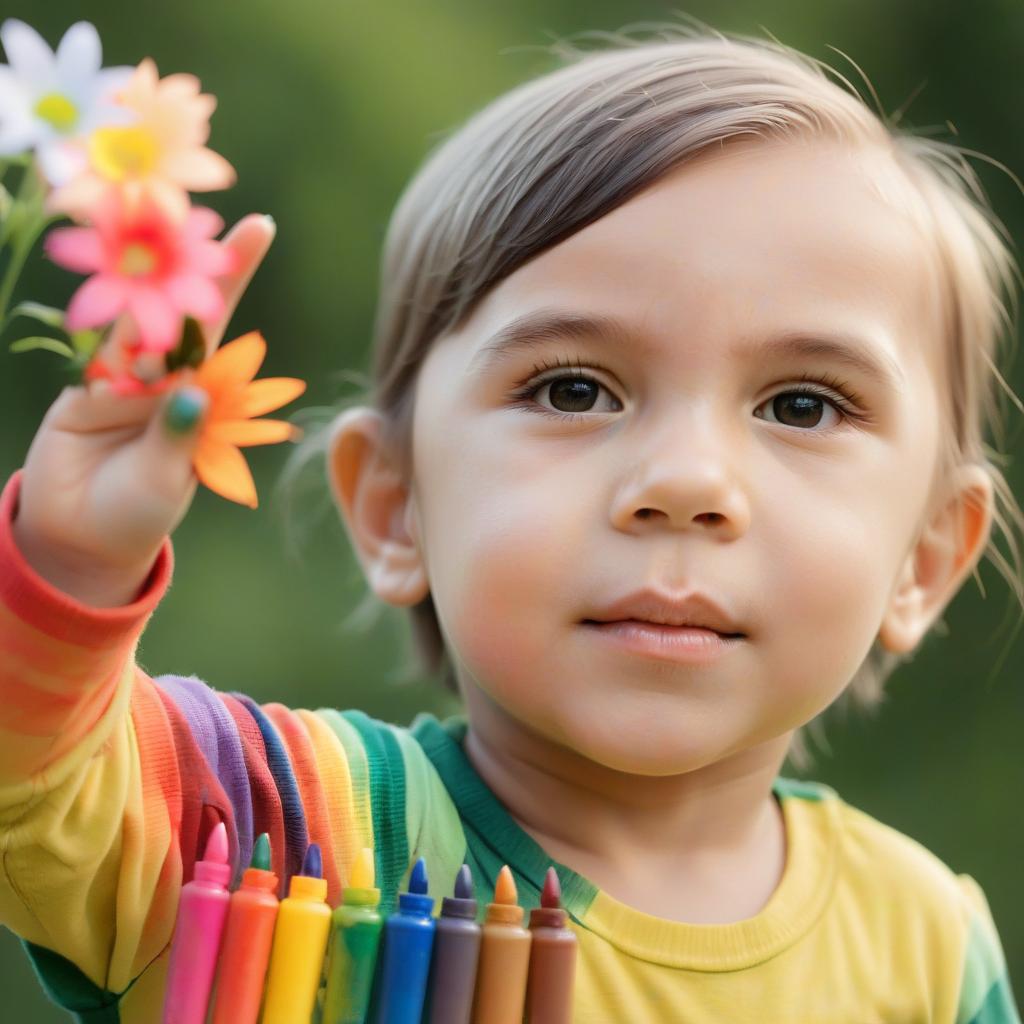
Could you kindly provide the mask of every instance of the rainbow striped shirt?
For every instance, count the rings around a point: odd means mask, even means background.
[[[373,847],[384,912],[390,911],[416,857],[425,856],[434,896],[450,895],[459,864],[470,863],[481,902],[488,900],[502,863],[511,865],[523,906],[537,906],[550,857],[508,814],[462,753],[466,721],[421,715],[407,729],[375,720],[358,711],[296,710],[214,690],[196,677],[149,676],[134,657],[144,626],[170,584],[174,557],[168,537],[138,600],[117,609],[93,609],[58,591],[32,571],[13,542],[10,524],[17,507],[20,469],[6,482],[0,501],[0,920],[20,936],[50,996],[82,1021],[151,1023],[159,1019],[178,895],[213,824],[226,822],[238,875],[259,832],[268,831],[283,888],[310,841],[322,845],[330,902],[335,905],[359,849]],[[969,875],[956,874],[919,844],[842,801],[827,785],[778,777],[774,785],[787,830],[787,861],[780,885],[757,916],[729,924],[696,925],[663,919],[630,908],[562,864],[558,866],[566,906],[580,943],[575,1020],[586,1024],[791,1022],[795,1024],[1019,1024],[1001,946],[983,891]]]

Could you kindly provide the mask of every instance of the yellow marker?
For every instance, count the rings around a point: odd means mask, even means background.
[[[322,877],[321,853],[317,844],[311,844],[307,850],[301,873],[291,877],[288,897],[280,902],[267,978],[262,1024],[308,1024],[314,1011],[331,921],[331,908],[326,904],[327,882]]]

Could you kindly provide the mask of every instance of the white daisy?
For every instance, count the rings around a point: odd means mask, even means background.
[[[0,26],[0,38],[10,64],[0,64],[0,157],[15,155],[34,148],[42,174],[54,186],[64,184],[88,164],[83,139],[99,127],[131,123],[138,115],[115,102],[113,95],[129,81],[135,68],[124,66],[101,69],[101,44],[96,28],[86,20],[75,23],[66,31],[55,53],[31,25],[9,17]]]

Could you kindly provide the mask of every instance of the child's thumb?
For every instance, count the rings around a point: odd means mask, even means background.
[[[176,446],[197,436],[197,430],[209,405],[209,395],[203,388],[185,384],[169,394],[161,412],[161,425],[163,436]]]

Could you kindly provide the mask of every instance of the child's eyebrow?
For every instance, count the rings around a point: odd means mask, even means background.
[[[570,338],[586,339],[625,349],[651,348],[643,334],[621,319],[605,314],[547,307],[522,314],[498,329],[474,355],[469,366],[469,372],[484,372],[520,352]],[[749,359],[781,358],[829,360],[859,373],[864,377],[892,390],[899,390],[905,382],[905,377],[897,362],[879,346],[845,333],[812,333],[792,330],[770,340],[758,340],[741,343],[737,353]]]

